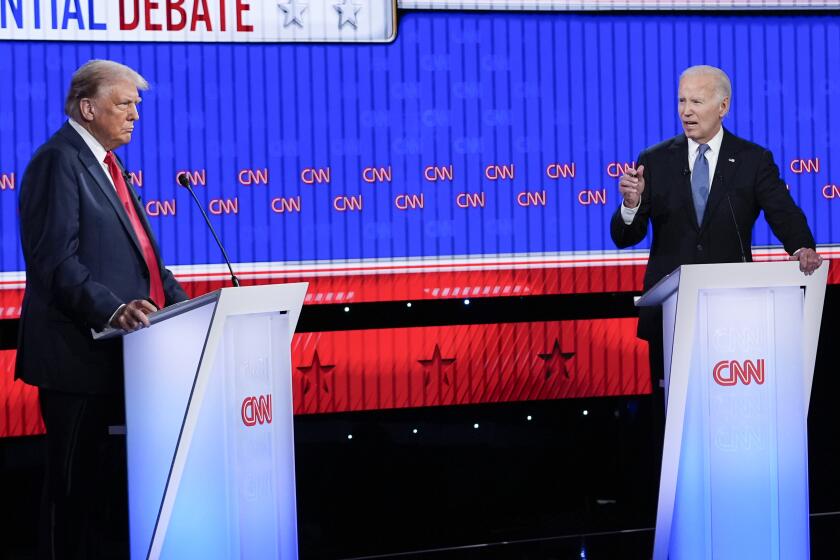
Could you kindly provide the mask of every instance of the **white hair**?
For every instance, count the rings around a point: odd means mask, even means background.
[[[692,76],[710,76],[715,78],[716,82],[714,88],[718,96],[718,101],[722,102],[725,98],[729,98],[731,102],[732,90],[731,83],[729,78],[725,72],[719,68],[708,65],[695,65],[684,70],[680,76],[680,83],[685,77]]]
[[[86,98],[93,99],[115,82],[126,80],[132,83],[140,90],[147,90],[149,86],[148,82],[137,72],[131,68],[115,61],[94,59],[89,61],[77,69],[72,77],[64,108],[65,114],[75,120],[80,121],[80,115],[79,100]]]

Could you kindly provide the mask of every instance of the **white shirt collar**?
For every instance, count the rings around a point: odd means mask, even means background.
[[[82,138],[97,160],[101,164],[103,164],[108,151],[100,144],[90,132],[72,118],[67,121]]]
[[[709,147],[709,151],[717,155],[720,153],[720,149],[724,133],[723,127],[721,126],[717,133],[707,143]],[[688,153],[690,158],[695,157],[700,144],[691,138],[687,138],[688,142]]]

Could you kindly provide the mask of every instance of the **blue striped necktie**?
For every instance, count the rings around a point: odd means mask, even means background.
[[[693,169],[691,176],[691,184],[692,196],[697,218],[698,225],[702,224],[704,214],[709,192],[709,164],[704,154],[710,149],[708,144],[703,144],[699,146]]]

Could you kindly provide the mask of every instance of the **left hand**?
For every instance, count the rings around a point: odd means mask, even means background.
[[[810,275],[823,263],[823,258],[817,254],[814,249],[806,248],[801,248],[790,257],[790,260],[798,260],[800,269],[805,275]]]
[[[149,301],[137,299],[130,302],[121,308],[111,322],[111,326],[126,332],[131,332],[151,325],[147,316],[157,310]]]

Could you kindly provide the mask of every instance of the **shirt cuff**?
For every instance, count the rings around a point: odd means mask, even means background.
[[[625,206],[623,202],[620,210],[622,219],[626,225],[630,225],[633,221],[639,209],[640,205],[633,208],[629,208]]]
[[[126,305],[127,304],[121,304],[115,311],[111,316],[107,323],[103,328],[107,328],[111,326],[111,324],[115,318],[121,311]]]

